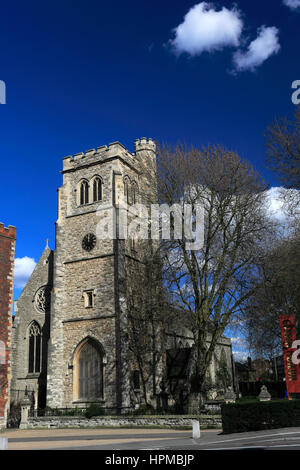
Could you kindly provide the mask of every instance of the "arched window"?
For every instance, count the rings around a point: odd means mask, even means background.
[[[136,182],[134,180],[131,187],[132,197],[132,204],[136,204],[138,202],[137,197],[138,199],[138,187]]]
[[[89,339],[82,347],[79,352],[78,361],[78,400],[91,400],[103,398],[103,362],[101,353],[94,342]]]
[[[33,322],[29,329],[29,362],[28,373],[40,373],[41,367],[41,331],[39,326],[37,322]]]
[[[93,182],[93,202],[100,201],[102,200],[102,182],[101,178],[97,177],[96,177]]]
[[[89,201],[89,186],[87,181],[83,181],[80,185],[80,205],[83,205],[88,203]]]
[[[130,181],[127,175],[124,179],[124,199],[127,204],[129,204],[131,203],[130,186]]]
[[[130,247],[131,251],[136,251],[136,238],[134,234],[131,234],[130,239]]]

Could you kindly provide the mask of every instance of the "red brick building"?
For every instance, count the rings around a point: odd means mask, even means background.
[[[6,228],[0,222],[0,428],[6,426],[7,413],[9,402],[9,391],[11,368],[11,339],[12,317],[12,306],[14,267],[14,261],[16,234],[16,228],[11,226]]]

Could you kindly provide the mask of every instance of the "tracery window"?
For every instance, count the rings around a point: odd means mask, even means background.
[[[37,322],[33,322],[29,329],[29,360],[28,373],[40,373],[41,369],[41,330]]]
[[[83,346],[79,352],[78,365],[79,369],[78,380],[79,380],[78,387],[78,395],[80,400],[89,400],[98,399],[103,397],[103,360],[99,350],[92,341],[87,341]]]
[[[83,205],[88,203],[89,201],[89,186],[87,181],[83,181],[80,185],[80,205]]]
[[[96,177],[93,182],[93,202],[100,201],[102,200],[102,182],[101,178],[97,177]]]
[[[42,286],[37,292],[35,296],[34,303],[35,307],[39,313],[48,313],[50,309],[51,294],[51,290],[50,286]]]

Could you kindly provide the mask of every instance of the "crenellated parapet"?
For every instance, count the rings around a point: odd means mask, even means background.
[[[124,159],[129,163],[134,165],[134,156],[142,157],[146,151],[145,155],[150,154],[154,156],[156,155],[156,145],[153,139],[143,137],[134,141],[134,152],[133,154],[119,142],[113,142],[108,145],[104,145],[93,149],[67,156],[63,160],[63,172],[71,171],[76,169],[79,167],[103,160],[103,161],[115,157],[120,157]]]
[[[63,160],[63,171],[75,169],[78,166],[89,164],[95,161],[99,161],[109,159],[109,158],[118,156],[132,160],[134,156],[119,142],[114,142],[107,145],[100,146],[95,149],[91,149],[84,152],[77,153],[73,155],[66,156]]]
[[[73,155],[66,156],[63,160],[64,164],[64,169],[71,168],[74,164],[78,163],[80,164],[89,163],[91,159],[105,159],[114,156],[121,156],[130,158],[130,159],[134,157],[134,155],[141,151],[150,151],[156,153],[156,142],[151,138],[147,138],[143,137],[135,140],[134,145],[134,154],[128,151],[128,149],[118,141],[110,143],[108,146],[106,145],[101,146],[96,149],[91,149],[84,152],[80,152]]]
[[[80,152],[73,155],[66,156],[63,160],[63,171],[67,170],[72,169],[78,165],[88,164],[89,163],[93,160],[98,159],[103,159],[104,155],[107,150],[107,146],[101,146],[103,147],[99,147],[96,149],[90,149],[85,152]]]
[[[135,142],[135,153],[142,151],[150,151],[156,153],[156,145],[153,139],[151,138],[148,139],[144,137],[140,138],[142,139],[136,139]]]
[[[10,238],[15,240],[16,238],[16,227],[12,226],[9,226],[7,229],[2,222],[1,224],[0,222],[0,236],[7,237],[5,238]]]

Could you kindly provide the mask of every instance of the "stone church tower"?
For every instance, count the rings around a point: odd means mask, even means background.
[[[130,407],[131,370],[128,343],[126,297],[127,259],[138,261],[139,254],[137,248],[127,240],[105,239],[97,237],[97,227],[102,215],[113,208],[119,211],[119,202],[125,193],[128,203],[143,202],[143,195],[148,192],[141,171],[141,163],[155,159],[156,148],[152,140],[141,139],[135,142],[135,154],[130,153],[118,142],[93,150],[67,157],[63,161],[63,184],[58,191],[58,215],[56,225],[56,239],[53,263],[53,286],[51,296],[51,308],[50,337],[48,347],[47,393],[47,405],[53,407],[86,406],[91,402],[97,401],[105,407],[120,411]]]
[[[99,233],[99,223],[112,209],[117,217],[124,206],[120,206],[121,201],[131,205],[135,203],[147,204],[156,202],[155,193],[148,185],[142,168],[156,162],[156,148],[154,142],[143,138],[135,142],[135,153],[131,153],[118,142],[64,158],[63,163],[63,184],[58,190],[58,212],[56,226],[55,250],[51,251],[47,245],[29,280],[16,304],[16,313],[13,326],[13,362],[12,401],[19,402],[26,388],[34,397],[35,407],[84,407],[96,402],[113,412],[121,412],[133,406],[132,392],[139,387],[135,362],[128,347],[128,273],[132,266],[140,264],[145,248],[133,239],[108,238]],[[138,297],[145,294],[139,290]]]
[[[34,406],[40,408],[47,406],[54,408],[87,407],[92,403],[97,403],[113,413],[128,411],[143,401],[143,397],[147,396],[147,402],[154,404],[162,382],[166,377],[167,352],[178,370],[177,347],[188,351],[192,343],[191,333],[181,331],[184,325],[178,325],[169,332],[163,330],[158,316],[152,315],[158,307],[154,302],[161,287],[160,276],[156,276],[158,288],[151,281],[147,264],[147,253],[155,251],[157,240],[138,240],[131,234],[127,237],[121,236],[122,228],[120,220],[129,207],[136,203],[146,206],[157,203],[156,190],[147,177],[148,171],[156,171],[156,146],[152,139],[143,138],[135,142],[134,154],[118,142],[64,158],[62,171],[63,181],[58,191],[58,210],[55,233],[55,248],[52,252],[47,245],[29,280],[16,304],[13,326],[13,353],[11,394],[13,403],[20,402],[26,388],[34,398]],[[231,366],[231,341],[223,337],[218,351],[225,350],[229,369]],[[103,220],[109,220],[109,214],[113,215],[115,234],[109,237]],[[133,327],[131,311],[137,312],[137,328]],[[143,350],[139,361],[133,343]],[[146,321],[140,321],[140,312],[146,312]],[[177,330],[177,338],[174,345],[173,329]],[[212,377],[216,369],[212,363]],[[151,339],[144,343],[144,337]]]

